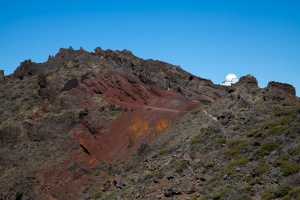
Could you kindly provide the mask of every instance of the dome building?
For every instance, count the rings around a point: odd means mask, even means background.
[[[227,86],[231,86],[233,84],[237,83],[239,80],[235,74],[231,73],[229,74],[225,77],[225,81],[223,81],[221,85]]]

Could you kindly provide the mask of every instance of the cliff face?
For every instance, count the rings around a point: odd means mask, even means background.
[[[296,96],[294,87],[288,84],[272,82],[265,88],[259,88],[256,78],[250,75],[241,77],[239,82],[229,87],[215,85],[210,81],[193,75],[176,66],[160,61],[140,59],[127,50],[119,51],[103,50],[97,47],[93,53],[82,50],[62,49],[54,56],[50,56],[47,62],[35,63],[30,60],[23,61],[12,75],[0,78],[0,167],[0,199],[100,199],[119,198],[123,199],[188,198],[216,199],[287,198],[296,198],[300,191],[298,182],[300,166],[299,162],[300,102]]]

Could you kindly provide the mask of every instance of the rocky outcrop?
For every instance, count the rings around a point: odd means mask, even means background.
[[[258,82],[257,80],[253,75],[249,74],[245,76],[243,76],[239,79],[238,83],[234,84],[236,85],[239,86],[237,85],[242,85],[246,87],[257,88],[258,88]]]
[[[296,91],[294,87],[291,85],[290,84],[277,82],[272,81],[270,82],[269,82],[267,86],[267,90],[274,92],[277,91],[277,92],[281,92],[292,95],[293,96],[297,95],[296,94]]]
[[[3,83],[5,81],[4,70],[0,70],[0,83]]]
[[[42,72],[43,69],[39,68],[39,65],[40,64],[32,62],[29,58],[29,60],[25,60],[24,62],[21,62],[20,66],[14,71],[13,76],[20,79],[21,80],[25,78],[26,77],[38,74],[38,73]]]

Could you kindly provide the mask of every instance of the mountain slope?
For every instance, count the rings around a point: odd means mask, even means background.
[[[50,56],[46,63],[34,63],[29,60],[23,62],[12,75],[2,77],[0,85],[1,102],[0,123],[0,165],[1,199],[146,199],[183,198],[200,199],[263,199],[282,198],[291,199],[300,197],[299,166],[300,99],[295,96],[295,88],[288,84],[272,82],[265,88],[259,88],[256,79],[250,75],[242,77],[238,83],[229,87],[214,85],[211,81],[194,76],[178,67],[159,61],[139,59],[127,50],[119,51],[103,50],[98,47],[92,53],[82,50],[62,49],[54,56]]]

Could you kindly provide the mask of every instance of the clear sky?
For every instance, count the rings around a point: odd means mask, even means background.
[[[19,64],[26,59],[30,59],[35,62],[45,62],[49,55],[55,55],[61,47],[67,48],[71,45],[75,50],[81,47],[92,52],[97,45],[103,49],[123,50],[127,49],[137,56],[146,59],[150,58],[163,61],[180,66],[185,70],[200,77],[210,79],[216,84],[220,84],[228,73],[235,73],[238,77],[248,74],[254,75],[258,80],[260,87],[265,87],[269,81],[275,81],[289,83],[295,86],[297,91],[297,96],[300,96],[300,0],[167,0],[87,0],[83,1],[69,0],[13,0],[0,0],[0,69],[4,69],[6,75],[12,73]]]

